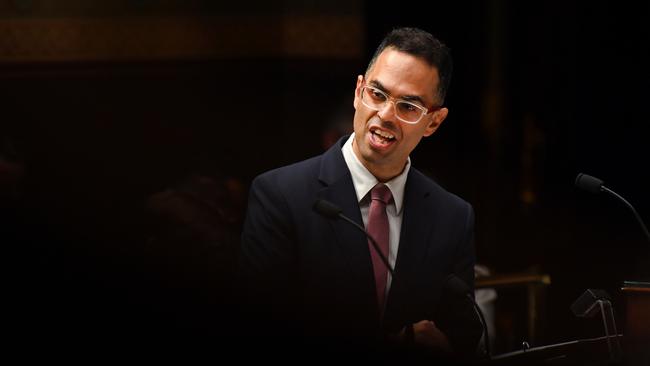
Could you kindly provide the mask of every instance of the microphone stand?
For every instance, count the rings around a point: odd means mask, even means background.
[[[483,331],[485,336],[484,342],[485,346],[485,350],[487,358],[489,359],[491,358],[490,339],[489,341],[488,328],[487,323],[484,317],[483,313],[478,305],[474,300],[468,292],[465,296],[472,302],[474,310],[479,317],[483,327]]]
[[[393,278],[395,272],[391,265],[389,264],[388,260],[384,255],[380,249],[374,238],[364,229],[358,224],[354,221],[341,213],[338,213],[338,217],[351,224],[366,234],[374,248],[376,253],[379,255],[383,263],[386,267]]]
[[[642,220],[640,216],[632,205],[625,199],[621,196],[615,192],[603,185],[602,187],[601,185],[601,190],[613,196],[623,202],[633,213],[636,219],[640,225],[642,229],[643,230],[647,240],[650,242],[650,234],[646,226]]]
[[[642,229],[648,242],[650,243],[650,234],[645,224],[633,206],[628,201],[618,194],[605,186],[603,181],[595,177],[580,172],[575,179],[575,184],[577,187],[592,193],[596,193],[605,192],[609,194],[625,204],[633,213],[635,217]]]

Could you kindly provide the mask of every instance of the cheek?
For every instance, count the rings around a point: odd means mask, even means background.
[[[354,123],[355,127],[360,126],[358,127],[362,127],[366,125],[368,120],[371,118],[372,113],[370,110],[369,112],[367,108],[359,107],[358,104],[355,108],[354,119]]]
[[[357,109],[354,115],[353,122],[353,127],[354,131],[358,134],[362,133],[365,124],[364,121],[363,117],[359,110]]]
[[[425,133],[426,127],[421,126],[417,125],[418,126],[407,126],[409,127],[403,126],[402,129],[404,139],[408,141],[408,145],[417,145],[417,144]]]

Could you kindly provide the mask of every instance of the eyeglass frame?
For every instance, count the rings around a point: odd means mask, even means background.
[[[373,90],[378,92],[386,97],[386,99],[383,103],[383,107],[385,107],[385,105],[388,101],[392,101],[393,106],[393,110],[397,119],[405,123],[414,125],[420,122],[425,115],[429,114],[441,109],[442,105],[438,106],[434,106],[429,108],[404,99],[398,98],[393,97],[388,93],[375,86],[365,83],[360,89],[360,98],[363,105],[373,110],[378,111],[383,108],[378,109],[375,107],[368,105],[364,100],[363,95],[365,88],[370,88]],[[423,112],[418,119],[413,122],[407,121],[401,118],[398,114],[396,108],[396,104],[400,102],[406,103],[419,109]]]

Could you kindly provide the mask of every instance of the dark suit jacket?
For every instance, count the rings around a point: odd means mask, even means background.
[[[384,319],[380,321],[375,294],[374,280],[368,244],[365,235],[343,220],[331,221],[313,211],[312,205],[319,197],[328,200],[342,208],[344,214],[363,225],[351,176],[340,149],[348,137],[344,137],[323,155],[262,174],[254,180],[251,187],[247,214],[243,232],[240,259],[241,283],[250,306],[243,317],[270,320],[275,331],[304,335],[328,335],[360,339],[398,331],[405,325],[426,319],[433,320],[447,335],[456,351],[474,351],[482,330],[470,302],[443,290],[444,280],[448,274],[455,273],[473,289],[474,265],[473,233],[474,215],[470,205],[441,187],[412,167],[409,172],[405,188],[403,220],[394,277],[388,297]]]

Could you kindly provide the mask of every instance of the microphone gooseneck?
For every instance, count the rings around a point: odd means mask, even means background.
[[[342,210],[332,202],[322,199],[317,199],[312,207],[314,211],[329,219],[341,219],[349,223],[364,234],[370,241],[375,251],[379,256],[381,260],[386,267],[390,274],[394,277],[394,270],[380,249],[374,238],[361,226],[351,219],[342,213]]]
[[[605,186],[603,181],[587,174],[579,173],[576,178],[575,185],[579,188],[592,193],[596,193],[605,192],[614,197],[628,207],[633,213],[637,221],[641,227],[645,235],[646,239],[650,242],[650,234],[645,224],[633,206],[625,199],[622,196]]]
[[[484,316],[482,311],[472,296],[471,290],[467,284],[457,276],[453,274],[448,275],[445,281],[445,288],[451,291],[455,295],[469,299],[482,324],[483,328],[483,332],[485,336],[485,349],[487,357],[491,359],[491,354],[489,336],[488,332],[487,323]]]
[[[445,283],[447,288],[455,294],[460,296],[464,296],[468,294],[471,296],[471,291],[468,285],[457,276],[454,274],[450,274],[447,278]]]

